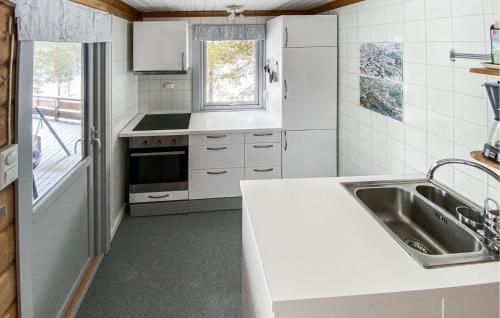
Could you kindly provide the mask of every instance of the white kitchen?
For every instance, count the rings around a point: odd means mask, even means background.
[[[85,317],[400,318],[500,318],[500,174],[500,2],[493,0],[234,0],[19,0],[0,2],[1,41],[0,58],[0,141],[7,140],[0,150],[0,244],[6,252],[0,256],[0,317]]]

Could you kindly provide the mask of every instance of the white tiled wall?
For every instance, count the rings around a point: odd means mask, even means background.
[[[156,112],[191,112],[192,108],[192,78],[190,71],[187,75],[143,75],[139,76],[139,91],[138,95],[139,103],[139,110],[141,113]],[[182,18],[160,19],[163,20],[187,20],[191,26],[197,24],[229,24],[228,18],[223,17],[200,17],[196,18]],[[246,17],[243,19],[239,18],[232,23],[253,24],[263,24],[267,21],[268,17]]]
[[[455,48],[457,52],[476,53],[489,53],[489,27],[495,19],[499,19],[500,2],[496,0],[367,0],[329,13],[339,15],[339,161],[341,175],[402,174],[425,172],[434,161],[447,157],[470,159],[469,151],[481,149],[493,120],[492,112],[488,104],[486,92],[481,85],[487,81],[495,81],[499,79],[470,73],[467,68],[478,65],[478,61],[462,60],[453,63],[448,60],[449,49]],[[360,42],[402,42],[404,49],[404,123],[393,120],[359,106],[359,46]],[[458,167],[454,168],[442,168],[437,178],[480,203],[487,194],[499,198],[498,185],[480,172],[469,168]]]
[[[112,65],[112,78],[111,139],[111,169],[110,173],[111,187],[110,191],[111,211],[111,222],[112,230],[116,225],[116,221],[120,218],[127,201],[126,194],[126,183],[125,166],[127,154],[127,147],[126,140],[118,138],[119,131],[138,113],[137,99],[138,85],[137,76],[133,75],[131,62],[132,46],[132,23],[117,17],[113,17]]]

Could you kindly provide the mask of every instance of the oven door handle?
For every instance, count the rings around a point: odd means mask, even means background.
[[[184,151],[173,151],[169,152],[167,151],[165,152],[150,152],[146,153],[146,152],[135,153],[131,153],[130,157],[142,157],[161,156],[166,156],[183,155],[187,153]]]
[[[165,198],[170,196],[170,194],[165,194],[163,195],[157,195],[159,196],[152,195],[148,195],[148,198],[153,199],[158,199]]]

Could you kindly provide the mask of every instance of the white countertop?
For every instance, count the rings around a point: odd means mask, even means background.
[[[118,137],[138,137],[151,136],[174,135],[179,135],[200,134],[216,132],[243,132],[260,130],[277,131],[281,130],[281,123],[277,121],[268,113],[264,111],[238,111],[226,112],[221,111],[215,112],[192,113],[190,123],[188,129],[172,130],[132,131],[146,114],[138,114],[128,123],[120,133]]]
[[[487,284],[499,282],[499,263],[495,262],[430,269],[425,269],[412,258],[342,186],[340,182],[350,181],[422,178],[422,176],[390,176],[250,181],[241,181],[243,200],[252,229],[274,307],[287,304],[297,300],[330,299],[347,296],[357,296],[429,290]]]

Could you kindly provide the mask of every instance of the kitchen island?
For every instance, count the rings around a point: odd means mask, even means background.
[[[241,188],[243,199],[242,241],[243,255],[242,285],[243,289],[243,317],[274,318],[330,317],[339,318],[414,318],[455,318],[466,317],[499,318],[499,263],[495,262],[427,269],[418,264],[342,186],[341,182],[422,178],[418,176],[359,177],[252,181],[241,181]]]

